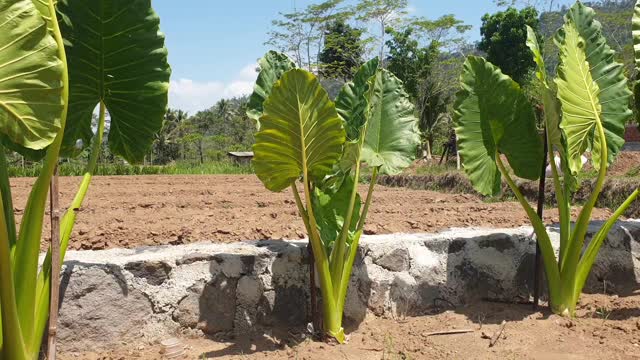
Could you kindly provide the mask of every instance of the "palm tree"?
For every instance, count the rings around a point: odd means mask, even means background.
[[[162,131],[159,134],[157,140],[160,152],[170,149],[167,148],[177,148],[176,155],[174,158],[169,154],[162,154],[164,155],[169,155],[163,159],[173,160],[181,155],[184,158],[185,151],[184,144],[181,152],[179,146],[181,138],[184,136],[184,127],[183,125],[188,118],[188,113],[182,110],[176,109],[169,109],[165,118]]]
[[[440,86],[435,82],[427,80],[423,82],[417,104],[419,115],[419,127],[423,140],[422,146],[423,152],[422,156],[428,160],[432,159],[434,136],[434,132],[438,124],[442,121],[450,121],[450,116],[447,111],[450,100],[450,95],[448,95],[445,87]]]

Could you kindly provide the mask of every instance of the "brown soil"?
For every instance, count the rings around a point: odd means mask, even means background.
[[[609,167],[608,174],[610,176],[624,176],[630,171],[640,167],[640,152],[630,151],[624,151],[619,153],[614,163]],[[414,164],[404,171],[404,175],[416,175],[419,168],[437,165],[440,163],[440,156],[434,156],[432,160],[423,159],[417,160]],[[585,171],[595,171],[590,161],[585,164]],[[456,162],[455,157],[451,157],[447,165],[455,168]],[[509,162],[503,156],[505,163]]]
[[[175,244],[204,241],[225,242],[265,239],[294,239],[306,236],[291,193],[272,193],[266,190],[255,176],[151,176],[129,177],[95,177],[83,207],[79,212],[70,247],[74,249],[101,249],[117,247],[129,248],[148,245]],[[476,196],[466,194],[444,194],[435,192],[378,186],[365,230],[366,234],[382,234],[402,232],[433,232],[452,227],[490,226],[495,227],[517,227],[530,223],[520,205],[516,202],[486,203]],[[12,179],[17,217],[21,217],[33,179]],[[61,204],[70,204],[81,178],[60,178]],[[545,216],[546,222],[557,221],[557,211],[547,210]],[[610,214],[610,210],[596,210],[593,218],[604,219]],[[361,192],[367,191],[363,185]]]
[[[621,152],[616,159],[616,160],[611,166],[609,170],[608,174],[612,176],[624,176],[630,171],[640,167],[640,152]]]
[[[271,336],[260,334],[234,339],[211,339],[181,337],[187,348],[185,359],[369,359],[594,359],[640,359],[640,292],[631,296],[622,298],[599,295],[585,295],[581,301],[577,319],[571,320],[552,315],[545,311],[533,312],[530,305],[483,303],[456,309],[437,309],[432,316],[397,319],[387,319],[375,318],[367,320],[349,334],[349,342],[343,346],[305,340],[298,331],[290,331],[283,336]],[[125,345],[121,348],[98,354],[92,352],[82,353],[63,353],[61,359],[117,360],[124,359],[161,359],[160,344],[141,346]],[[469,333],[454,335],[429,335],[433,332],[468,329]],[[491,338],[497,339],[493,347]]]

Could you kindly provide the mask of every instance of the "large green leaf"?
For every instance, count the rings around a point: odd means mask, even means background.
[[[368,90],[369,79],[375,75],[380,63],[377,57],[362,65],[356,73],[352,82],[346,83],[342,88],[336,99],[336,107],[339,115],[342,117],[346,124],[347,137],[351,140],[359,139],[360,129],[365,123],[365,111],[367,107],[367,102],[365,96]]]
[[[537,78],[546,84],[546,77],[547,79],[545,63],[542,52],[542,49],[539,44],[535,31],[528,25],[526,25],[527,32],[527,36],[526,45],[531,51],[533,55],[533,59],[537,66],[536,73]]]
[[[454,120],[459,150],[465,170],[476,190],[485,195],[495,195],[501,191],[501,175],[496,163],[496,157],[498,153],[506,156],[514,173],[521,178],[536,180],[539,176],[543,158],[543,147],[536,128],[536,121],[532,106],[518,84],[509,77],[503,74],[499,68],[480,57],[471,56],[465,61],[462,77],[462,89],[457,95]]]
[[[160,19],[152,9],[150,0],[60,0],[58,6],[61,22],[61,30],[67,44],[66,49],[68,58],[70,82],[70,95],[69,112],[64,141],[65,155],[77,154],[76,141],[81,139],[85,147],[89,145],[93,136],[91,121],[95,108],[102,100],[111,116],[108,139],[111,151],[131,162],[141,162],[153,142],[154,136],[161,128],[167,107],[169,80],[171,71],[167,59],[167,51],[164,45],[165,38],[159,29]]]
[[[536,75],[543,87],[542,93],[545,115],[547,122],[547,130],[549,134],[550,143],[555,146],[562,148],[562,134],[560,128],[560,110],[558,101],[549,86],[547,78],[546,68],[541,48],[534,30],[527,25],[527,45],[533,54],[533,58],[537,66]]]
[[[268,189],[277,192],[285,189],[306,172],[312,179],[319,180],[331,172],[333,167],[340,158],[345,140],[345,133],[342,122],[327,94],[314,75],[303,70],[295,69],[285,73],[272,89],[272,93],[264,103],[264,114],[260,119],[261,129],[256,136],[256,143],[253,148],[255,155],[253,162],[257,175]]]
[[[57,44],[49,33],[45,22],[31,0],[10,1],[0,0],[0,140],[7,146],[22,153],[45,148],[52,142],[60,130],[60,121],[63,107],[62,100],[62,80],[63,66],[58,56]]]
[[[256,121],[259,125],[259,119],[263,114],[263,110],[264,103],[271,93],[274,85],[285,72],[296,68],[296,64],[285,54],[274,51],[269,51],[264,57],[260,59],[259,64],[260,72],[257,78],[254,90],[249,99],[247,106],[247,116]]]
[[[568,146],[569,164],[571,170],[575,175],[582,169],[582,154],[589,148],[595,149],[600,141],[594,143],[594,139],[600,139],[593,135],[597,125],[601,120],[600,116],[602,109],[598,96],[600,89],[592,77],[589,64],[586,59],[585,48],[585,43],[571,20],[564,25],[562,46],[560,46],[560,54],[561,64],[558,70],[559,75],[556,81],[558,88],[558,98],[562,101],[563,119],[561,126],[567,137]],[[599,162],[599,151],[593,151],[594,161]]]
[[[346,176],[336,191],[328,191],[324,189],[316,188],[313,194],[312,201],[313,210],[321,237],[322,241],[329,252],[335,242],[338,238],[342,230],[348,210],[353,187],[356,186],[353,176]],[[352,240],[357,228],[362,202],[360,196],[357,194],[349,230],[348,243]]]
[[[528,34],[527,41],[527,45],[530,49],[533,55],[534,60],[537,66],[536,75],[542,85],[542,102],[544,107],[545,117],[545,125],[548,135],[549,143],[555,151],[557,150],[560,156],[562,173],[568,184],[568,189],[575,192],[577,183],[575,178],[568,169],[567,141],[560,127],[561,117],[562,112],[560,103],[552,89],[550,88],[547,76],[545,64],[541,48],[539,45],[535,31],[527,25],[527,30]]]
[[[415,108],[404,88],[401,80],[387,70],[378,70],[374,76],[369,80],[369,89],[366,96],[368,105],[366,111],[366,134],[364,134],[364,144],[362,150],[362,160],[372,167],[379,167],[380,174],[395,175],[401,172],[412,163],[415,158],[420,141],[418,126],[418,120],[415,114]]]
[[[602,32],[602,26],[595,18],[595,11],[578,1],[568,12],[565,17],[565,22],[572,22],[577,30],[580,37],[584,40],[586,59],[590,66],[591,77],[597,84],[599,89],[598,98],[602,108],[601,119],[605,132],[608,150],[608,162],[612,163],[624,144],[625,123],[632,117],[632,112],[629,108],[630,98],[632,94],[628,87],[627,80],[624,75],[623,65],[615,61],[615,52],[607,45],[606,40]],[[556,44],[564,44],[565,29],[560,29],[556,37]],[[597,159],[597,155],[591,158]]]

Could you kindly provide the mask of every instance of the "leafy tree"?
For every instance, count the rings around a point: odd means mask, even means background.
[[[338,78],[347,81],[351,80],[356,72],[363,62],[364,44],[361,38],[363,33],[362,29],[355,28],[351,26],[342,19],[339,19],[329,24],[325,32],[324,47],[319,57],[320,70],[320,74],[328,78]]]
[[[494,0],[495,4],[500,7],[513,7],[517,5],[520,5],[524,7],[532,7],[540,11],[548,9],[548,11],[553,11],[553,9],[560,6],[559,0]]]
[[[294,8],[293,12],[287,13],[280,13],[281,18],[272,21],[273,28],[268,34],[269,37],[265,45],[269,45],[291,56],[299,67],[303,67],[311,71],[319,61],[319,57],[326,29],[329,24],[336,19],[348,17],[350,13],[338,8],[345,0],[327,0],[318,4],[311,4],[301,11]]]
[[[385,35],[389,27],[396,29],[401,22],[402,17],[407,14],[408,0],[361,0],[354,8],[354,12],[357,20],[376,24],[380,30],[378,41],[379,45],[379,50],[380,66],[384,69],[385,49],[386,42]]]
[[[421,47],[417,39],[413,35],[416,29],[412,27],[408,27],[401,31],[396,31],[388,27],[387,32],[392,38],[386,42],[389,50],[389,55],[386,60],[388,69],[404,82],[405,88],[407,92],[414,101],[418,96],[418,90],[420,82],[428,76],[433,53],[436,51],[437,44],[433,43],[428,47]]]
[[[521,10],[511,7],[506,10],[491,15],[485,14],[482,18],[481,34],[482,38],[477,48],[487,53],[487,60],[501,68],[504,74],[511,76],[516,82],[523,84],[535,65],[526,46],[527,33],[526,26],[530,26],[539,36],[539,23],[537,10],[531,6]]]
[[[467,43],[463,35],[473,27],[465,24],[462,20],[458,19],[452,14],[446,14],[434,20],[423,18],[414,18],[410,24],[417,29],[417,34],[428,41],[432,42],[436,42],[439,48],[444,48],[450,51],[460,51]]]
[[[302,24],[300,20],[300,13],[296,12],[292,13],[280,13],[282,19],[272,20],[272,25],[273,29],[268,33],[268,39],[265,44],[273,47],[291,56],[298,66],[304,66],[304,60],[302,54],[302,47],[305,40]]]
[[[202,163],[212,159],[221,161],[227,151],[241,151],[250,149],[254,141],[255,124],[246,114],[248,97],[223,99],[207,110],[201,111],[190,117],[182,110],[171,109],[166,113],[163,129],[156,138],[153,146],[153,150],[148,156],[153,164],[163,165],[177,160],[190,161]]]
[[[445,127],[450,126],[450,117],[448,113],[452,97],[458,87],[457,81],[464,57],[466,43],[463,35],[470,27],[451,15],[445,15],[437,19],[433,20],[422,18],[414,18],[401,32],[389,28],[387,32],[392,38],[386,43],[389,50],[389,55],[387,59],[388,69],[395,73],[404,83],[408,93],[416,104],[420,122],[419,124],[422,138],[422,149],[424,157],[431,159],[437,128],[441,125]],[[448,138],[449,129],[444,129],[443,134]]]
[[[176,134],[183,121],[185,121],[188,116],[183,110],[169,109],[165,117],[162,130],[156,135],[152,150],[153,163],[161,164],[163,165],[178,159],[180,154],[180,146],[177,141]]]
[[[432,159],[436,130],[439,125],[451,125],[451,117],[449,114],[450,107],[453,96],[452,88],[448,87],[446,83],[440,81],[435,77],[429,78],[422,82],[416,105],[419,115],[419,127],[422,139],[422,144],[423,158]],[[445,131],[445,136],[448,135],[449,131]]]

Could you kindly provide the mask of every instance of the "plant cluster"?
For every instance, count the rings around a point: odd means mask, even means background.
[[[110,126],[108,137],[109,150],[130,162],[141,161],[161,127],[166,108],[170,72],[163,35],[159,30],[159,19],[148,0],[98,0],[89,2],[81,0],[0,0],[0,131],[0,337],[0,360],[37,359],[49,312],[50,286],[52,274],[52,257],[49,251],[40,270],[38,264],[46,202],[50,183],[61,156],[73,156],[90,147],[91,155],[78,191],[60,223],[60,258],[62,262],[72,232],[77,210],[81,207],[94,173],[102,142],[108,110]],[[29,196],[18,231],[16,227],[5,148],[13,150],[30,159],[42,159],[42,168]],[[97,105],[99,110],[96,128],[92,126],[92,117]]]
[[[539,136],[534,109],[519,85],[496,66],[481,57],[469,57],[465,63],[462,78],[462,90],[458,93],[455,108],[455,124],[459,148],[465,170],[476,190],[485,195],[495,195],[500,192],[502,178],[506,181],[525,210],[533,226],[542,255],[547,279],[552,310],[556,313],[574,317],[576,304],[601,246],[612,226],[638,196],[637,190],[624,202],[593,236],[590,242],[586,242],[591,215],[603,187],[608,167],[614,160],[623,145],[625,125],[633,113],[629,108],[631,93],[621,64],[616,61],[614,52],[608,45],[593,10],[578,1],[566,13],[563,26],[556,32],[555,43],[559,50],[560,64],[554,85],[549,77],[535,32],[529,26],[526,44],[530,49],[537,67],[536,77],[540,84],[544,109],[544,134]],[[560,219],[560,250],[557,257],[543,222],[524,197],[513,180],[513,175],[524,179],[535,180],[539,178],[543,165],[543,135],[548,146],[548,157],[553,160],[557,153],[561,159],[560,166],[550,161]],[[576,178],[583,170],[582,156],[588,152],[598,174],[595,186],[573,225],[571,217],[571,198],[576,189]]]
[[[184,121],[186,115],[177,111],[166,116],[170,69],[159,22],[149,0],[0,0],[0,217],[0,360],[37,359],[49,314],[50,287],[54,271],[51,251],[47,253],[40,270],[38,262],[47,197],[60,157],[74,157],[87,150],[89,157],[78,192],[60,222],[60,261],[64,258],[76,217],[95,173],[105,135],[110,152],[132,163],[142,161],[154,142],[170,148],[171,137],[159,138],[193,125],[192,136],[204,136],[212,126],[238,118],[241,137],[254,138],[243,129],[244,114],[238,117],[239,108],[256,124],[253,166],[258,177],[271,192],[291,191],[307,232],[322,295],[324,332],[341,343],[345,340],[342,318],[352,271],[378,176],[398,174],[413,163],[420,142],[420,123],[437,123],[437,117],[418,119],[412,101],[419,97],[418,81],[412,83],[409,95],[401,79],[381,66],[384,60],[399,70],[413,69],[414,75],[426,74],[417,62],[428,60],[427,52],[416,60],[404,55],[407,46],[418,50],[418,42],[411,39],[412,32],[388,32],[395,38],[389,44],[396,59],[373,59],[357,67],[355,61],[348,65],[354,79],[343,86],[333,102],[315,74],[299,68],[286,54],[270,51],[259,61],[260,70],[253,93],[245,104],[222,101],[213,109],[196,115],[193,121]],[[544,130],[540,135],[533,106],[519,84],[486,59],[470,55],[465,62],[461,79],[462,89],[456,96],[454,121],[464,168],[475,189],[485,195],[498,195],[504,178],[530,218],[543,256],[552,311],[574,317],[576,304],[596,256],[611,227],[639,195],[637,189],[594,234],[590,242],[586,241],[591,215],[604,184],[607,170],[623,145],[624,126],[633,113],[629,108],[631,93],[622,67],[606,40],[593,10],[578,1],[568,12],[555,36],[560,62],[556,79],[550,80],[535,30],[527,26],[526,45],[531,51],[544,108]],[[546,141],[550,158],[560,155],[560,165],[550,161],[560,218],[560,250],[557,257],[545,225],[516,186],[513,176],[536,181],[541,175]],[[18,229],[16,225],[5,148],[42,162]],[[594,189],[572,226],[571,201],[580,172],[584,172],[582,157],[587,152],[598,174]],[[377,19],[382,26],[382,40],[394,11],[406,8],[406,1],[367,1],[363,20]],[[434,113],[445,112],[446,100],[440,98],[439,85],[432,83],[422,107]],[[311,7],[311,13],[326,20],[341,1],[330,1],[321,6]],[[358,191],[361,174],[366,166],[372,176],[364,199]],[[640,50],[640,0],[633,23],[634,44]],[[424,30],[443,27],[432,22],[422,22]],[[451,17],[444,20],[450,28],[461,25]],[[163,126],[170,132],[157,135]]]
[[[387,70],[379,69],[378,58],[367,62],[357,72],[354,80],[343,87],[334,104],[313,74],[299,68],[284,54],[270,51],[260,62],[261,69],[250,104],[249,115],[257,121],[259,131],[256,135],[254,166],[257,176],[269,190],[277,192],[291,189],[308,234],[319,276],[323,308],[323,331],[340,342],[344,342],[343,311],[352,269],[357,253],[358,245],[372,200],[377,177],[381,174],[398,174],[412,163],[420,140],[413,106],[400,80]],[[372,169],[372,176],[365,200],[359,196],[358,187],[361,171],[365,165]],[[302,186],[303,198],[298,189],[298,183]]]

